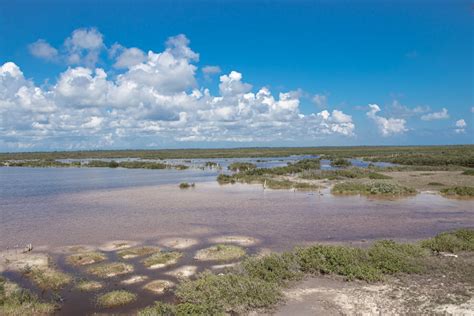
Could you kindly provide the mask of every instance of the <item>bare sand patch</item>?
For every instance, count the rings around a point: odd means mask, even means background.
[[[246,236],[228,235],[230,236],[220,236],[211,238],[210,241],[214,243],[230,243],[237,244],[241,246],[251,246],[256,244],[260,242],[258,239],[252,237]]]
[[[183,266],[168,272],[166,274],[173,276],[177,278],[188,278],[196,274],[197,270],[197,267],[195,266]]]
[[[140,275],[134,275],[129,278],[122,281],[121,282],[122,284],[129,285],[139,283],[144,281],[148,279],[148,276]]]
[[[160,244],[161,244],[166,247],[176,249],[186,249],[198,244],[199,242],[198,240],[193,238],[188,238],[174,237],[172,238],[166,238],[161,240]]]
[[[144,289],[152,292],[156,294],[161,294],[163,293],[174,285],[175,284],[170,281],[164,280],[156,280],[146,284],[144,287]]]
[[[103,244],[99,247],[100,250],[105,251],[115,251],[124,249],[132,247],[138,245],[138,242],[134,241],[124,240],[116,240],[114,241],[110,241]]]
[[[24,269],[27,267],[45,268],[48,267],[49,259],[48,255],[44,253],[29,252],[25,253],[19,250],[13,249],[11,250],[7,250],[0,252],[0,272],[3,272],[7,270],[19,271]]]

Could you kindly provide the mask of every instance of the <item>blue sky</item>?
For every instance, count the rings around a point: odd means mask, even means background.
[[[102,148],[154,148],[258,146],[378,145],[441,144],[473,143],[473,7],[469,1],[115,1],[0,1],[0,114],[0,151]]]

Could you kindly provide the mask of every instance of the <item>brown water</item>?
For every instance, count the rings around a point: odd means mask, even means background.
[[[182,172],[168,171],[163,172],[118,170],[109,177],[114,170],[86,170],[68,171],[53,169],[30,173],[13,169],[14,176],[0,179],[1,198],[0,250],[32,243],[35,248],[50,250],[54,261],[60,269],[81,277],[93,278],[80,269],[74,269],[64,263],[64,255],[56,252],[57,248],[77,244],[99,245],[112,240],[130,240],[146,244],[158,244],[164,237],[193,237],[200,243],[188,249],[178,265],[158,270],[147,270],[137,260],[131,260],[137,270],[132,274],[143,274],[155,279],[178,281],[164,273],[182,265],[195,265],[202,271],[214,263],[200,263],[193,260],[194,252],[209,245],[212,237],[224,235],[241,235],[255,237],[261,242],[246,251],[256,253],[263,248],[286,250],[295,246],[318,242],[361,242],[385,238],[411,240],[430,237],[442,231],[463,227],[474,227],[474,206],[472,201],[453,200],[429,194],[393,200],[372,199],[356,196],[332,196],[326,189],[321,196],[317,193],[263,190],[259,185],[218,185],[213,179],[215,174],[193,171]],[[60,314],[71,315],[106,311],[95,306],[94,299],[97,293],[82,293],[73,289],[72,285],[59,293],[65,300]],[[119,282],[131,275],[111,279],[103,291],[124,288],[139,294],[139,301],[126,307],[110,310],[114,312],[128,313],[151,304],[156,300],[173,301],[172,294],[157,295],[142,291],[143,284],[124,286]],[[16,273],[5,274],[24,286],[40,293],[30,282]],[[194,189],[179,190],[178,183],[190,178],[197,183]],[[107,178],[107,182],[95,180],[87,172],[99,173],[98,179]],[[114,252],[108,254],[110,261],[118,261]],[[63,172],[73,177],[66,179]],[[10,181],[15,189],[7,187]],[[50,297],[50,293],[41,293],[46,297]]]

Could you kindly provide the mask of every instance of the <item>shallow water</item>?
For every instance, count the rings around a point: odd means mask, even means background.
[[[177,280],[163,273],[180,266],[190,264],[198,266],[200,272],[214,263],[198,263],[193,258],[195,251],[210,245],[212,237],[224,235],[242,235],[257,238],[260,243],[247,249],[249,253],[256,253],[262,249],[287,250],[295,246],[318,242],[362,242],[384,238],[410,240],[429,237],[442,231],[462,227],[474,227],[474,209],[472,201],[452,200],[436,195],[425,194],[394,200],[371,199],[357,196],[332,196],[327,190],[317,193],[263,190],[262,186],[237,184],[220,186],[214,179],[219,171],[192,169],[182,171],[172,170],[115,169],[102,168],[48,168],[44,169],[24,168],[0,168],[0,250],[32,243],[35,248],[50,251],[58,267],[79,277],[94,278],[64,263],[64,255],[56,252],[58,247],[81,244],[99,245],[112,240],[131,240],[146,244],[159,244],[165,237],[192,237],[198,240],[199,244],[185,251],[185,255],[178,265],[158,270],[148,270],[140,266],[139,259],[134,259],[136,270],[134,274],[146,274],[152,279]],[[95,293],[82,293],[69,286],[60,293],[65,300],[61,314],[68,315],[107,311],[94,306]],[[125,313],[149,305],[155,300],[173,300],[171,293],[157,295],[142,291],[143,284],[124,286],[118,282],[130,275],[112,279],[103,291],[123,288],[140,294],[139,302],[110,311]],[[14,273],[6,273],[9,277],[30,289],[37,290],[29,281]],[[184,190],[177,188],[182,181],[195,182],[196,188]],[[117,260],[115,253],[108,253],[110,260]]]

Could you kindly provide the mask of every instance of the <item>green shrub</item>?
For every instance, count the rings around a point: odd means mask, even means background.
[[[423,260],[427,253],[419,245],[397,243],[391,240],[376,241],[369,249],[368,252],[371,264],[377,269],[386,274],[392,274],[401,272],[410,273],[421,272],[423,268]]]
[[[336,194],[355,194],[378,195],[407,195],[416,193],[416,190],[407,187],[392,183],[384,182],[361,183],[357,182],[344,182],[342,183],[338,183],[333,186],[332,192]]]
[[[437,235],[433,238],[425,240],[421,242],[422,247],[430,249],[436,252],[449,252],[453,253],[461,251],[474,251],[474,229],[461,229],[451,232],[444,232]]]
[[[245,275],[233,273],[222,275],[215,275],[208,272],[204,272],[198,276],[196,280],[189,280],[179,284],[176,290],[176,295],[181,302],[192,305],[186,305],[186,310],[197,308],[198,314],[213,315],[227,313],[244,313],[248,311],[260,308],[267,308],[277,303],[281,298],[281,291],[275,283],[268,282]]]
[[[470,169],[466,170],[463,172],[462,171],[462,175],[467,175],[474,176],[474,169]]]
[[[172,316],[176,315],[176,306],[174,305],[156,301],[153,305],[140,310],[137,314],[139,316]]]
[[[234,171],[238,171],[242,172],[257,168],[256,167],[256,165],[252,163],[246,162],[233,162],[235,163],[231,163],[228,167],[229,170]]]
[[[443,189],[440,192],[445,195],[452,196],[470,197],[474,197],[474,187],[462,186],[453,186],[455,187],[451,187]]]
[[[195,187],[195,183],[191,183],[184,182],[180,183],[179,188],[182,189],[194,188]]]
[[[293,253],[284,253],[282,254],[272,254],[259,258],[249,258],[242,262],[241,267],[245,274],[249,275],[250,277],[260,279],[269,282],[274,282],[280,284],[303,277],[298,263],[296,257]]]
[[[343,158],[339,158],[331,161],[331,166],[336,167],[347,167],[352,165],[352,163],[348,160]]]

